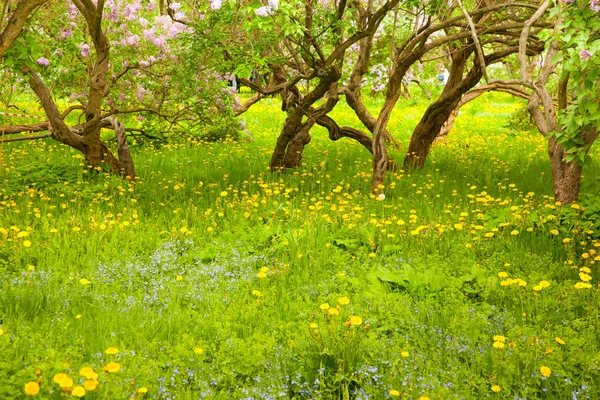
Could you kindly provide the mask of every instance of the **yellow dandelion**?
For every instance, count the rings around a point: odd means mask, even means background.
[[[257,273],[257,277],[261,279],[264,278],[266,278],[267,274],[266,276],[266,273],[261,271],[262,272]]]
[[[593,286],[589,283],[585,282],[577,282],[574,287],[577,289],[588,289],[592,287]]]
[[[505,346],[505,344],[501,342],[497,341],[496,340],[493,344],[493,347],[497,349],[503,349]]]
[[[537,285],[533,287],[533,290],[538,291],[540,291],[544,288],[540,285]]]
[[[335,316],[339,315],[339,310],[336,308],[330,308],[327,310],[329,315]]]
[[[499,278],[504,278],[508,277],[508,273],[504,272],[499,272],[498,275]]]
[[[71,393],[72,396],[81,398],[81,397],[85,396],[86,392],[86,391],[83,386],[76,386]]]
[[[120,370],[120,366],[118,363],[114,362],[111,362],[104,366],[104,371],[111,373],[114,373],[119,371]]]
[[[565,341],[559,337],[555,337],[554,339],[556,343],[560,344],[561,345],[565,345]]]
[[[28,240],[24,240],[26,241],[23,241],[23,246],[27,248],[31,247],[32,243],[32,242]]]
[[[504,343],[506,341],[506,337],[502,335],[495,335],[494,337],[493,335],[493,340],[495,341]]]
[[[347,297],[341,297],[336,301],[341,305],[348,305],[350,303],[350,299]]]
[[[501,389],[499,385],[493,385],[491,388],[492,391],[496,393],[498,393],[502,390]]]
[[[550,284],[548,281],[544,280],[543,280],[539,282],[539,286],[541,286],[543,288],[547,288],[551,285]]]
[[[148,388],[146,387],[142,387],[137,390],[137,393],[142,394],[144,394],[148,392]]]
[[[81,376],[82,376],[89,380],[90,379],[96,379],[98,378],[98,374],[90,367],[82,367],[79,372]]]
[[[324,303],[320,305],[319,308],[324,311],[328,310],[330,307],[328,303]]]
[[[514,230],[509,233],[513,236],[517,236],[519,233],[519,231],[518,230]]]
[[[98,381],[95,379],[87,379],[84,383],[84,388],[88,391],[95,391],[98,386]]]
[[[202,354],[205,351],[202,348],[198,347],[197,347],[193,349],[194,353],[198,355]]]
[[[549,367],[545,366],[541,366],[540,368],[540,372],[544,377],[548,378],[551,374],[551,369]]]
[[[26,384],[25,383],[24,390],[25,394],[30,396],[34,396],[38,394],[40,389],[40,387],[38,383],[36,382],[30,382]]]
[[[349,320],[351,325],[357,326],[361,324],[362,324],[362,318],[358,316],[350,316]]]
[[[392,390],[389,392],[390,396],[397,397],[399,397],[401,393],[397,390]]]
[[[118,348],[114,347],[110,347],[105,350],[105,354],[114,355],[119,353],[119,352]]]
[[[584,272],[580,272],[579,274],[580,280],[584,282],[588,282],[588,281],[592,280],[592,277],[586,273]]]
[[[87,285],[91,283],[90,282],[88,279],[83,278],[79,280],[79,283],[83,285]]]
[[[226,191],[222,191],[220,194],[221,197],[226,197],[228,194],[228,192]]]
[[[402,357],[406,358],[409,357],[409,352],[407,351],[403,351],[400,353]]]

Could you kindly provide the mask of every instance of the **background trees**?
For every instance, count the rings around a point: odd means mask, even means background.
[[[279,171],[300,166],[303,149],[311,140],[310,131],[316,124],[327,128],[332,141],[345,136],[356,140],[372,153],[373,170],[372,191],[381,192],[387,170],[398,167],[388,157],[387,144],[396,141],[386,127],[394,106],[420,71],[449,71],[439,97],[433,100],[414,129],[404,161],[404,169],[421,169],[436,137],[450,125],[462,105],[488,90],[502,90],[529,99],[529,109],[540,131],[549,138],[557,200],[567,203],[576,200],[578,188],[573,177],[578,176],[587,151],[597,136],[598,103],[597,94],[597,3],[580,1],[555,4],[551,11],[551,1],[505,1],[499,4],[485,1],[322,1],[311,0],[283,2],[272,0],[264,4],[215,0],[211,2],[99,1],[78,0],[46,4],[40,0],[6,2],[0,42],[0,53],[5,52],[3,71],[20,74],[39,99],[49,120],[42,124],[4,128],[5,133],[50,130],[52,137],[82,152],[91,167],[107,164],[116,173],[134,177],[133,163],[127,145],[126,135],[161,136],[171,131],[217,137],[240,132],[233,118],[267,96],[278,95],[288,116],[275,143],[270,164],[271,170]],[[488,76],[488,66],[506,61],[519,53],[519,76],[501,80]],[[363,126],[340,126],[329,114],[342,98],[353,110]],[[361,102],[368,81],[373,91],[384,93],[385,100],[380,110],[370,110]],[[255,94],[236,104],[235,88],[225,89],[230,81],[248,86]],[[100,130],[108,128],[116,132],[116,149],[106,146]],[[66,24],[43,19],[49,12],[63,16]],[[25,30],[27,18],[35,9],[36,13]],[[559,73],[562,84],[552,78]]]

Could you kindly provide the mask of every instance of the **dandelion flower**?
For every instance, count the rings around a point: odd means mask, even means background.
[[[119,352],[118,348],[114,347],[110,347],[105,350],[105,354],[114,355],[119,353]]]
[[[497,349],[503,349],[505,346],[505,344],[501,342],[497,341],[495,341],[492,346]]]
[[[518,230],[514,230],[509,233],[513,236],[517,236],[519,233],[519,231]]]
[[[508,277],[508,274],[505,272],[499,272],[498,275],[499,278],[504,278]]]
[[[82,376],[89,380],[90,379],[96,379],[98,378],[98,374],[90,367],[82,367],[79,372],[81,376]]]
[[[579,275],[580,279],[585,282],[587,282],[591,280],[592,278],[591,276],[584,272],[580,272]]]
[[[574,287],[577,289],[588,289],[592,287],[593,286],[589,283],[585,282],[577,282]]]
[[[111,373],[114,373],[119,371],[120,370],[120,366],[118,363],[114,362],[111,362],[104,366],[104,371]]]
[[[357,326],[361,324],[362,324],[362,318],[358,316],[350,316],[349,320],[351,325]]]
[[[539,286],[541,286],[543,288],[547,288],[551,285],[550,284],[548,281],[544,280],[539,282]]]
[[[494,341],[503,342],[503,344],[506,340],[506,337],[502,335],[497,335],[493,336],[493,338]]]
[[[400,392],[397,390],[392,390],[389,392],[390,396],[397,397],[401,396],[400,395]]]
[[[338,303],[338,304],[343,305],[348,305],[350,303],[350,299],[347,297],[341,297],[337,299]]]
[[[330,307],[328,303],[324,303],[320,305],[319,308],[324,311],[328,310]]]
[[[493,385],[491,388],[492,391],[496,393],[498,393],[502,390],[501,389],[499,385]]]
[[[561,345],[565,345],[565,341],[559,337],[555,337],[554,339],[556,343],[560,344]]]
[[[148,392],[148,388],[146,387],[142,387],[136,391],[138,392],[136,393],[143,394],[144,394]]]
[[[409,357],[409,352],[407,351],[403,351],[400,353],[402,357],[406,358]]]
[[[39,384],[36,382],[30,382],[24,385],[24,391],[26,395],[34,396],[38,394],[40,389]]]
[[[84,388],[88,391],[95,391],[98,386],[98,381],[95,379],[87,379],[84,383]]]
[[[86,392],[86,391],[83,386],[76,386],[71,393],[72,396],[81,398],[81,397],[85,396]]]
[[[313,329],[317,329],[318,328],[318,324],[314,322],[310,322],[312,323],[309,323],[309,328]]]
[[[551,374],[551,369],[549,367],[545,366],[541,366],[540,368],[540,372],[544,377],[548,378]]]
[[[202,348],[198,347],[197,347],[193,349],[194,353],[199,355],[203,353],[205,351]]]
[[[83,285],[87,285],[91,283],[90,282],[88,279],[83,278],[79,280],[79,283]]]
[[[56,384],[57,382],[61,388],[69,388],[73,386],[73,381],[68,375],[63,373],[59,373],[54,376],[53,380]]]
[[[267,274],[266,276],[266,273],[261,271],[262,272],[257,273],[257,277],[261,279],[264,278],[266,278]]]

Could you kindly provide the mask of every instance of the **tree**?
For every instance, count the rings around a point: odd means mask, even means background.
[[[198,134],[220,136],[210,131],[215,126],[221,130],[234,133],[239,130],[229,106],[233,101],[230,91],[226,90],[226,83],[208,66],[198,65],[203,59],[190,59],[184,50],[188,43],[189,30],[176,19],[186,18],[176,3],[170,4],[171,16],[161,14],[153,3],[144,7],[138,2],[112,0],[93,2],[89,0],[73,0],[72,3],[51,4],[50,8],[41,11],[65,16],[58,19],[44,19],[42,14],[31,22],[32,28],[25,31],[6,53],[3,67],[19,72],[37,97],[49,121],[33,125],[2,127],[4,133],[49,130],[53,138],[83,153],[90,168],[105,165],[116,174],[134,178],[135,171],[126,137],[127,133],[156,137],[172,131],[184,131],[189,135]],[[131,115],[144,122],[145,128],[126,127],[120,120]],[[109,146],[102,134],[103,129],[113,129],[116,140],[116,151]],[[67,98],[71,104],[64,110],[60,111],[59,101]],[[207,112],[212,107],[221,108],[222,112]],[[182,73],[182,68],[196,71],[190,74]]]

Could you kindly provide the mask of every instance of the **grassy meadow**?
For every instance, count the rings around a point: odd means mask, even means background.
[[[202,143],[190,139],[163,145],[133,143],[132,150],[139,179],[129,182],[86,167],[80,154],[50,140],[0,144],[0,399],[85,397],[96,399],[600,399],[600,325],[597,263],[600,259],[600,217],[598,149],[592,149],[592,162],[585,166],[581,203],[561,208],[553,200],[550,168],[544,140],[537,132],[507,124],[522,104],[501,95],[488,95],[464,108],[447,140],[436,143],[424,170],[414,173],[400,171],[387,177],[383,201],[370,195],[371,156],[359,145],[343,139],[330,143],[324,130],[315,129],[299,170],[274,174],[268,171],[269,156],[285,116],[275,99],[266,99],[241,117],[249,129],[244,142]],[[405,147],[427,103],[405,100],[396,109],[388,128]],[[340,106],[331,115],[342,125],[360,126],[348,107]],[[391,157],[401,162],[405,149],[391,148]],[[369,104],[375,110],[382,100],[374,100]]]

